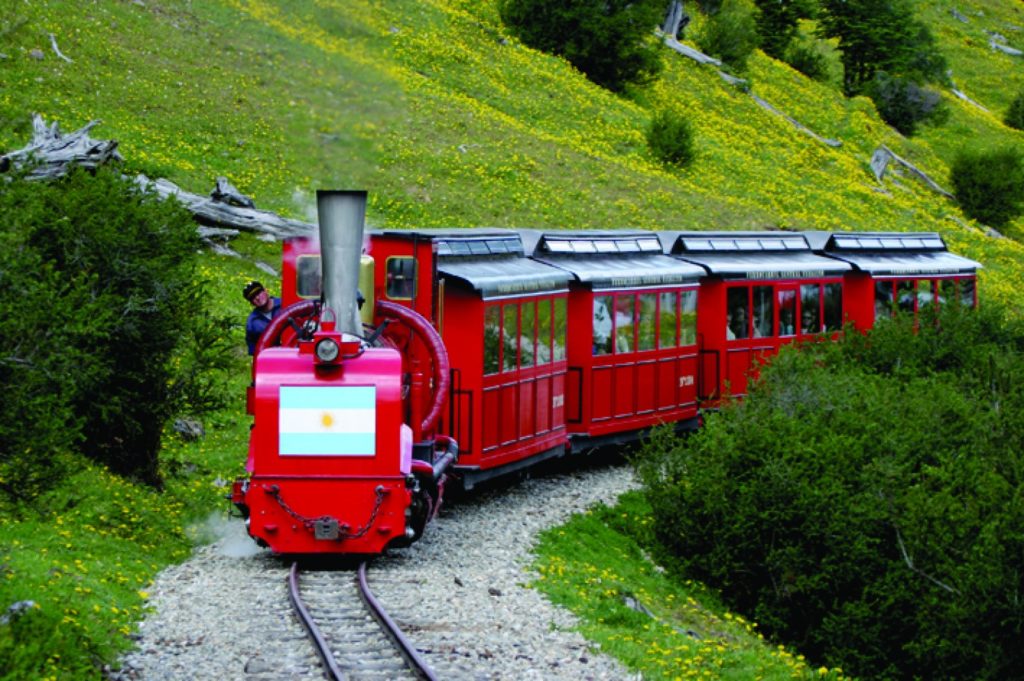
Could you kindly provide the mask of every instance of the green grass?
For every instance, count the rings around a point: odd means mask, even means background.
[[[612,655],[647,679],[812,679],[843,679],[842,669],[812,668],[802,655],[765,641],[757,631],[756,624],[728,611],[714,594],[697,582],[674,580],[653,562],[643,547],[649,543],[650,509],[639,492],[624,494],[616,507],[599,506],[583,514],[577,515],[564,525],[542,533],[535,551],[537,557],[533,567],[538,576],[532,585],[554,602],[574,612],[580,620],[579,630],[601,650]],[[642,605],[650,614],[640,611],[636,604]]]
[[[952,203],[897,172],[878,185],[867,166],[873,149],[884,143],[949,187],[949,167],[961,147],[1021,144],[1022,134],[1001,124],[1004,109],[1024,85],[1019,62],[989,49],[986,29],[1006,34],[1011,45],[1024,48],[1022,7],[1008,0],[966,0],[956,6],[971,22],[956,22],[946,5],[919,2],[919,16],[931,26],[962,90],[992,111],[989,115],[948,95],[950,121],[907,140],[882,123],[869,100],[843,98],[834,83],[820,84],[757,52],[747,66],[752,91],[821,135],[842,141],[839,149],[824,147],[719,78],[714,71],[666,51],[666,69],[658,81],[620,97],[598,88],[563,61],[521,46],[498,22],[495,0],[210,0],[148,0],[144,3],[37,0],[0,5],[0,150],[18,149],[29,141],[31,114],[38,112],[67,131],[99,118],[94,137],[118,139],[128,171],[168,177],[189,191],[204,193],[224,174],[259,206],[307,220],[318,188],[364,188],[370,191],[369,219],[375,227],[494,226],[573,228],[620,227],[698,229],[769,228],[939,231],[955,251],[983,262],[981,295],[1017,307],[1024,278],[1024,250],[1015,239],[991,240]],[[241,399],[248,376],[241,323],[248,309],[238,292],[251,277],[279,285],[253,265],[256,259],[278,267],[279,247],[242,236],[234,245],[246,257],[209,256],[202,269],[214,313],[237,315],[239,356],[230,382],[238,398],[229,408],[207,421],[208,437],[190,445],[168,436],[162,458],[167,490],[157,494],[84,465],[72,481],[18,517],[0,517],[0,607],[27,598],[41,606],[23,619],[16,648],[9,628],[0,626],[0,668],[5,676],[84,678],[131,643],[125,635],[146,605],[140,593],[159,569],[186,556],[194,540],[187,528],[224,504],[217,482],[238,474],[245,459],[247,424]],[[792,655],[768,646],[696,586],[672,586],[602,511],[578,520],[587,532],[548,533],[538,568],[556,570],[556,556],[591,557],[568,570],[585,578],[615,572],[615,589],[636,595],[665,622],[678,622],[704,634],[700,643],[621,610],[615,594],[588,606],[593,590],[584,580],[549,592],[584,617],[584,633],[646,674],[666,676],[678,656],[680,676],[765,673],[770,678],[814,673]],[[672,109],[693,123],[697,158],[686,169],[665,168],[649,153],[644,138],[653,110]],[[588,532],[619,548],[607,564],[593,547],[558,542],[585,541]],[[58,59],[48,44],[51,32],[71,63]],[[643,512],[633,503],[623,511],[640,524]],[[1012,236],[1024,235],[1024,219],[1004,230]],[[557,583],[549,570],[538,588]]]

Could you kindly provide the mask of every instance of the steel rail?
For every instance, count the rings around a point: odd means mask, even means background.
[[[404,635],[401,630],[379,603],[370,590],[366,576],[367,561],[359,564],[358,570],[359,592],[362,599],[380,625],[399,649],[413,673],[424,681],[438,681],[433,671],[422,658],[411,643]]]
[[[329,644],[316,624],[301,598],[299,590],[298,563],[293,561],[288,577],[289,597],[292,604],[298,615],[300,620],[313,642],[317,653],[323,662],[326,674],[334,681],[345,681],[346,677],[337,664]]]

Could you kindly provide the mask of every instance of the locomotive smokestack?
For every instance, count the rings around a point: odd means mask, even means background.
[[[358,312],[357,295],[360,261],[362,251],[367,191],[329,191],[317,190],[317,197],[322,269],[322,288],[325,304],[334,314],[339,332],[362,336],[362,326]]]

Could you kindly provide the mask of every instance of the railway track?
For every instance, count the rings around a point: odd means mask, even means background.
[[[366,565],[363,561],[354,575],[347,571],[319,571],[300,575],[298,564],[293,563],[288,576],[289,597],[298,617],[306,629],[323,664],[326,677],[338,681],[368,679],[395,680],[402,679],[435,681],[436,677],[370,591],[366,575]]]

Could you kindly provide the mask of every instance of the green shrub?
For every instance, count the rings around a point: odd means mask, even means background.
[[[1024,92],[1017,95],[1011,103],[1004,117],[1004,123],[1008,126],[1018,130],[1024,130]]]
[[[647,82],[660,72],[661,64],[659,53],[660,47],[653,34],[663,17],[665,4],[657,0],[556,0],[499,0],[499,12],[502,20],[510,30],[526,44],[535,49],[562,56],[594,82],[614,91],[621,91],[629,84]]]
[[[694,38],[703,51],[722,60],[726,64],[738,70],[744,69],[747,58],[758,47],[760,40],[758,33],[757,20],[759,13],[756,6],[749,0],[723,0],[718,11],[710,15],[701,32]]]
[[[1024,668],[1020,639],[1024,624],[1024,576],[1020,569],[1024,544],[1024,390],[1019,381],[998,379],[1024,372],[1020,329],[1003,329],[993,314],[963,315],[952,310],[935,323],[921,322],[916,336],[908,320],[880,326],[865,339],[855,335],[838,346],[821,344],[796,352],[786,349],[766,367],[745,401],[708,417],[704,430],[681,441],[663,432],[637,463],[655,518],[655,533],[679,574],[720,589],[728,604],[759,623],[767,636],[795,645],[816,664],[834,665],[863,678],[1003,679]]]
[[[118,472],[157,483],[157,455],[162,427],[169,417],[185,409],[202,388],[195,367],[213,365],[223,343],[206,337],[206,348],[189,346],[203,324],[208,325],[195,268],[198,240],[192,219],[177,203],[143,192],[111,170],[91,175],[80,171],[54,183],[15,181],[0,182],[0,213],[6,217],[0,260],[0,312],[6,321],[0,328],[0,388],[5,394],[0,413],[0,488],[8,498],[25,501],[61,477],[65,455],[76,448]]]
[[[695,156],[692,129],[687,119],[670,110],[663,110],[656,113],[647,132],[647,140],[649,147],[658,159],[668,165],[684,166],[690,163]]]
[[[827,82],[830,76],[827,59],[815,43],[791,42],[784,54],[783,60],[795,69],[811,79],[821,82]]]
[[[881,71],[877,73],[866,91],[874,102],[881,118],[905,135],[912,136],[921,123],[941,124],[948,119],[948,111],[939,93],[928,89],[908,78],[895,77]]]
[[[963,150],[957,156],[950,171],[955,195],[965,214],[988,225],[998,227],[1006,224],[1021,214],[1024,201],[1024,156],[1017,148],[1006,148],[1001,150],[983,151]]]

